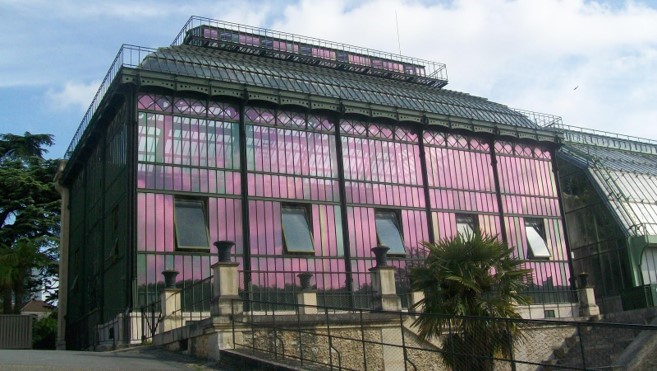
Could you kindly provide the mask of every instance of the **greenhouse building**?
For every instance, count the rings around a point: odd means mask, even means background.
[[[549,116],[517,111],[486,99],[445,89],[448,74],[443,64],[283,33],[193,16],[170,46],[154,49],[125,46],[121,49],[70,146],[59,176],[66,206],[62,240],[62,298],[68,348],[85,348],[94,341],[97,326],[134,312],[159,297],[165,270],[177,270],[176,285],[181,288],[208,277],[217,258],[214,241],[234,241],[233,260],[239,264],[239,292],[242,297],[261,302],[293,301],[300,272],[309,272],[321,306],[366,307],[370,302],[370,269],[374,265],[373,246],[386,245],[402,307],[408,307],[408,268],[423,261],[423,241],[437,241],[479,229],[508,243],[531,270],[531,293],[535,303],[570,300],[571,274],[556,166],[561,134],[537,124]]]

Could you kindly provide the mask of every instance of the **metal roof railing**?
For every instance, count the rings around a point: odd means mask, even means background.
[[[560,123],[560,124],[550,126],[563,133],[566,142],[578,143],[588,145],[625,150],[630,151],[643,153],[657,155],[657,141],[651,139],[643,138],[591,129],[567,125]]]
[[[314,46],[331,50],[349,53],[356,55],[378,58],[384,60],[392,61],[414,66],[423,67],[424,73],[424,77],[431,79],[443,81],[442,86],[447,83],[447,70],[445,64],[371,49],[309,37],[273,30],[195,16],[191,16],[172,43],[171,46],[181,45],[185,43],[189,33],[191,31],[202,26],[209,26],[219,29],[228,30],[247,35],[257,36],[266,39],[281,40],[302,45]],[[249,45],[255,47],[258,45]]]
[[[145,56],[155,51],[155,49],[136,46],[134,45],[123,44],[119,50],[92,101],[76,131],[65,153],[65,158],[69,159],[78,143],[79,143],[101,102],[118,73],[123,66],[132,67],[137,67],[141,62]]]
[[[560,116],[519,109],[512,108],[512,110],[521,114],[526,117],[535,124],[542,127],[553,127],[558,126],[563,124],[562,117]]]

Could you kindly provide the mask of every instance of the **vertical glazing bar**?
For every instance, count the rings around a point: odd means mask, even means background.
[[[562,196],[561,189],[558,166],[557,165],[556,153],[551,150],[552,161],[553,181],[555,185],[558,198],[558,204],[560,213],[559,218],[562,223],[562,227],[563,239],[565,244],[566,258],[570,275],[570,289],[575,291],[576,287],[575,276],[574,271],[568,233],[568,229],[565,222],[565,210]]]
[[[424,143],[424,131],[421,127],[417,132],[418,137],[420,154],[420,161],[421,171],[423,186],[423,193],[425,200],[425,212],[427,217],[427,221],[429,242],[435,243],[436,239],[435,236],[435,232],[433,228],[433,216],[431,210],[432,205],[431,204],[430,191],[429,186],[427,161]]]
[[[247,154],[247,144],[245,120],[245,108],[248,98],[248,92],[244,91],[245,99],[240,103],[239,108],[240,113],[239,120],[240,170],[241,184],[242,220],[243,263],[244,285],[244,296],[245,310],[248,310],[251,303],[252,296],[251,281],[251,268],[250,237],[248,183]]]
[[[351,249],[349,237],[349,228],[346,197],[346,190],[344,168],[344,162],[341,131],[341,121],[343,114],[344,108],[341,104],[340,109],[341,113],[335,116],[335,137],[336,155],[338,182],[339,187],[340,207],[342,230],[343,246],[346,282],[345,283],[348,294],[348,301],[347,306],[352,308],[355,307],[351,261]]]
[[[498,206],[499,213],[498,215],[500,222],[500,231],[503,243],[508,243],[506,224],[504,214],[504,207],[502,197],[502,190],[500,186],[500,181],[498,169],[498,163],[497,156],[495,152],[495,140],[491,138],[489,145],[491,164],[493,172],[494,183]]]

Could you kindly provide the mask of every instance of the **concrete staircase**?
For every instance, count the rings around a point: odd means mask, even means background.
[[[581,325],[579,332],[566,339],[562,345],[554,351],[550,359],[545,362],[550,365],[539,368],[541,370],[555,370],[567,367],[578,369],[591,369],[622,370],[631,369],[630,362],[635,363],[638,355],[655,346],[657,337],[657,331],[642,331],[641,329],[627,328],[616,326],[605,326],[605,322],[621,324],[647,324],[657,322],[657,313],[654,308],[609,315],[599,321]]]

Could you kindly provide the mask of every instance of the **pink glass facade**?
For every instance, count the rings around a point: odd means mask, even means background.
[[[287,300],[288,289],[298,286],[297,273],[313,272],[312,283],[326,300],[333,294],[356,297],[367,292],[371,284],[368,269],[373,266],[372,248],[378,244],[376,225],[377,212],[395,212],[405,254],[390,256],[391,263],[397,270],[398,291],[408,290],[407,268],[422,261],[422,242],[454,237],[457,217],[469,215],[484,232],[506,238],[520,258],[528,258],[524,218],[543,220],[550,259],[529,261],[535,285],[567,286],[569,275],[562,221],[552,166],[552,152],[537,146],[495,141],[435,130],[420,130],[414,126],[296,111],[156,95],[140,94],[137,108],[138,128],[137,201],[137,279],[141,297],[149,297],[165,269],[179,270],[178,283],[206,278],[215,259],[213,251],[185,251],[176,247],[175,200],[179,198],[201,200],[206,208],[209,241],[231,240],[236,243],[235,255],[244,273],[240,289],[248,291],[255,300]],[[304,252],[287,252],[282,228],[282,207],[301,207],[306,210],[313,250]]]
[[[527,264],[533,271],[532,278],[535,285],[544,287],[548,286],[567,286],[570,279],[567,263],[568,258],[565,248],[565,240],[563,222],[559,206],[559,201],[553,169],[552,153],[532,146],[496,141],[495,150],[498,160],[497,165],[500,176],[500,191],[505,212],[505,222],[509,245],[515,247],[519,257],[529,260]],[[528,253],[525,218],[539,219],[544,222],[546,243],[551,255],[550,260],[533,260]]]
[[[450,238],[456,235],[456,214],[465,214],[474,217],[482,231],[492,235],[500,235],[499,207],[496,196],[496,190],[489,145],[481,140],[462,136],[432,131],[424,131],[425,152],[427,157],[428,184],[433,221],[433,228],[437,240]]]

